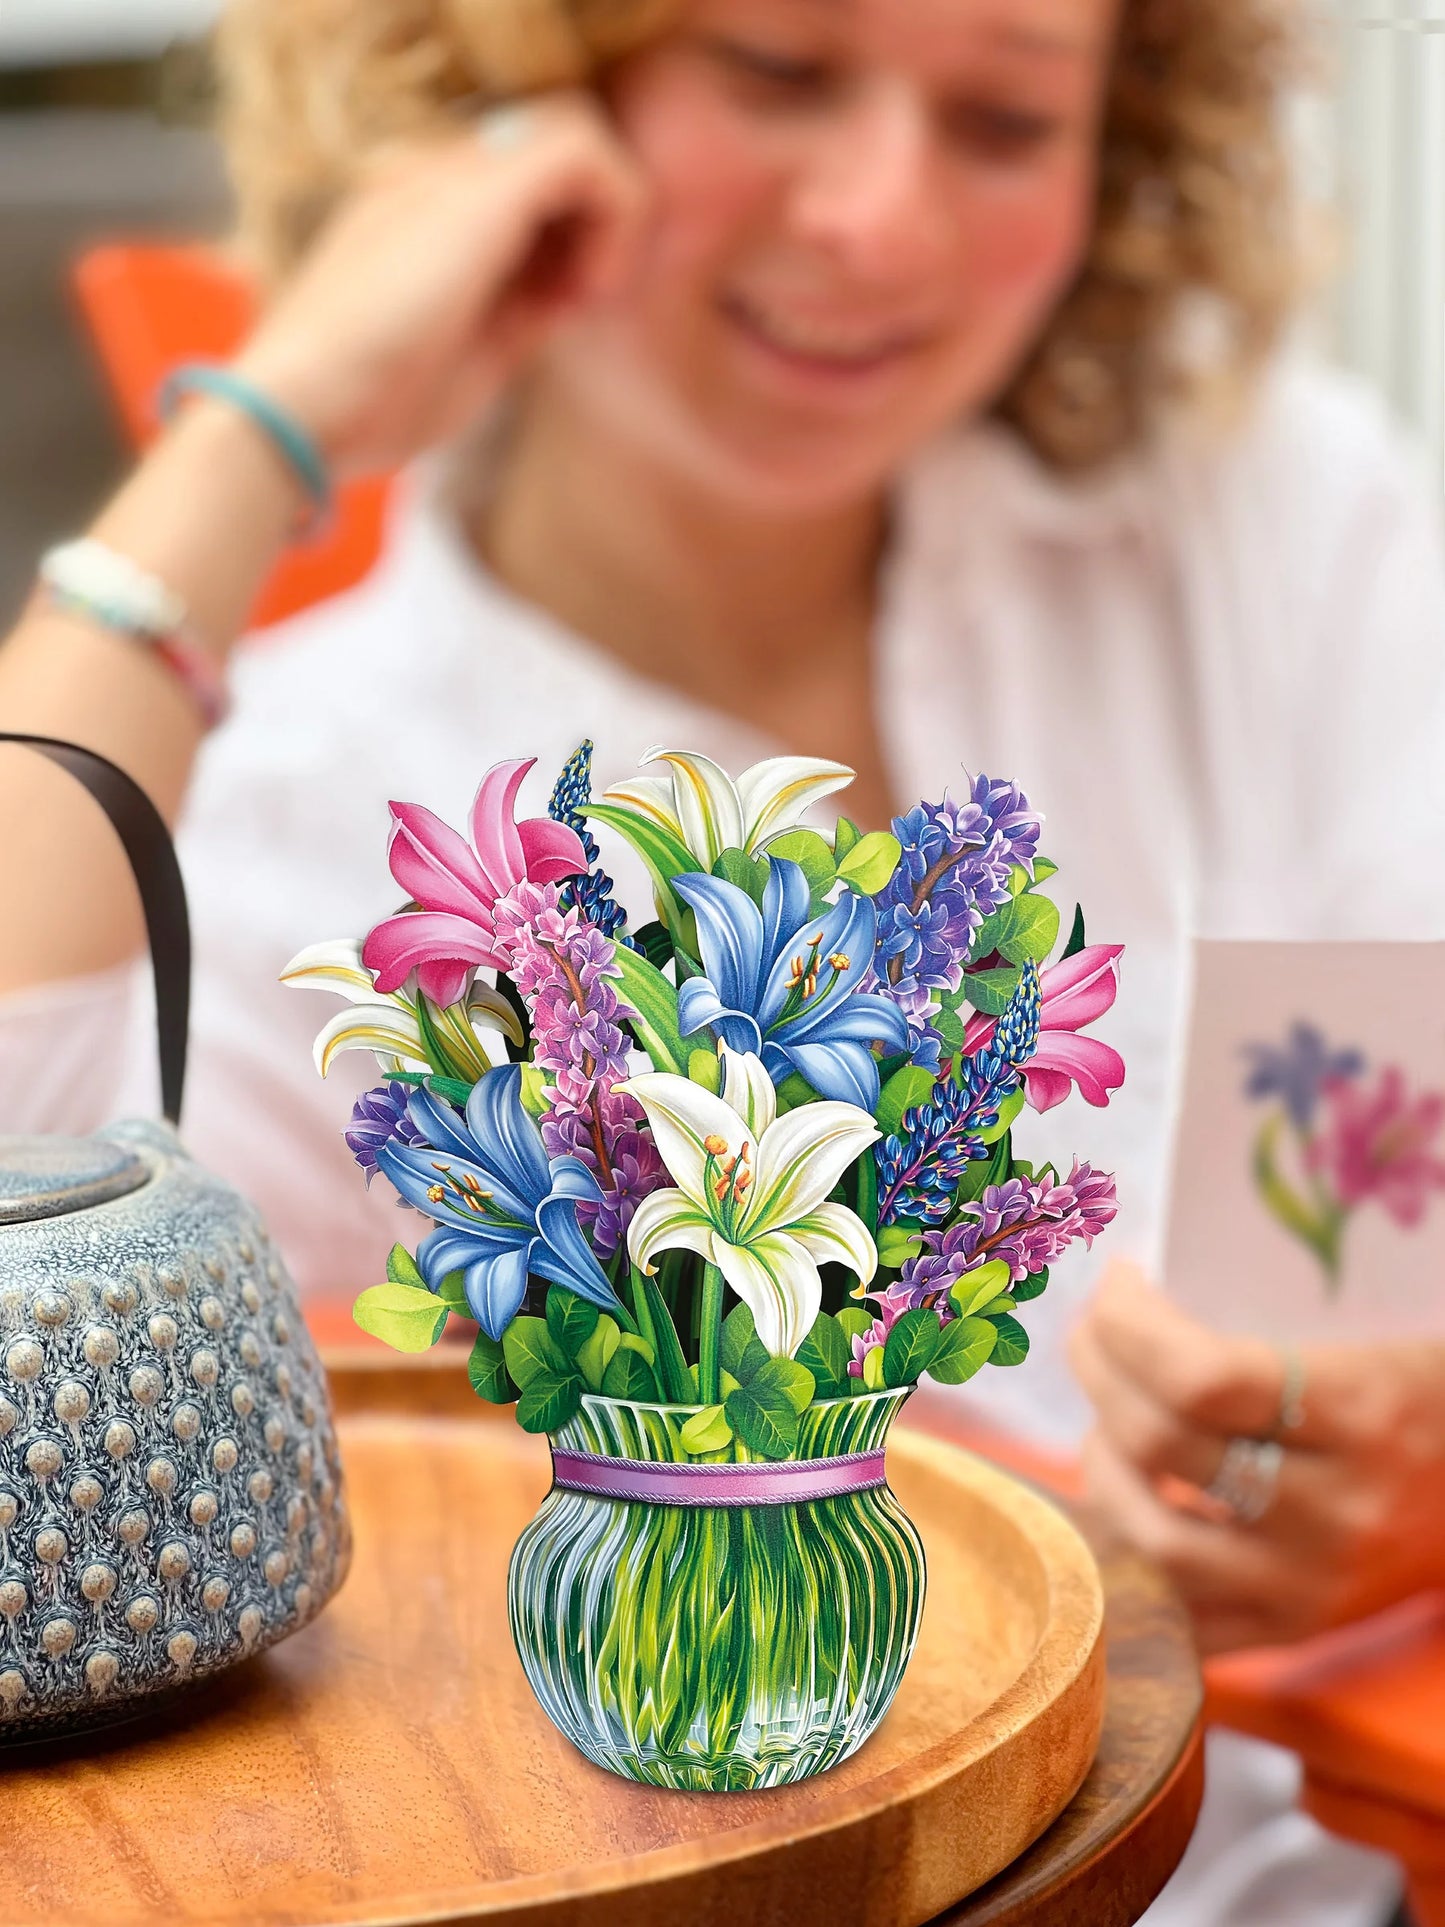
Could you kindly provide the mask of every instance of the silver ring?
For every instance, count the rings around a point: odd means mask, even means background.
[[[1278,1441],[1237,1437],[1228,1441],[1219,1470],[1205,1490],[1207,1496],[1227,1509],[1240,1524],[1252,1524],[1264,1517],[1273,1502],[1285,1453]]]
[[[496,152],[510,152],[521,146],[530,135],[535,117],[533,109],[524,103],[512,102],[490,109],[478,117],[475,126],[476,136],[483,145]]]

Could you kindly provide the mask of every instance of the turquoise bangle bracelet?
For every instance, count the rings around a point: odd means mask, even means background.
[[[194,393],[207,394],[226,401],[248,416],[269,438],[307,495],[317,520],[328,512],[333,498],[327,463],[307,430],[259,388],[227,366],[207,362],[187,362],[172,371],[161,386],[158,405],[161,418],[168,417],[181,397]]]

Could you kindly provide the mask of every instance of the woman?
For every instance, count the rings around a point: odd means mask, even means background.
[[[978,767],[1020,777],[1050,814],[1049,849],[1101,935],[1127,944],[1128,982],[1110,1033],[1131,1062],[1128,1091],[1086,1121],[1089,1154],[1120,1172],[1119,1251],[1157,1264],[1170,1101],[1190,936],[1445,935],[1436,762],[1445,727],[1441,565],[1429,510],[1369,405],[1341,384],[1261,365],[1293,289],[1288,194],[1273,127],[1288,42],[1263,3],[1073,0],[243,0],[225,31],[232,147],[247,231],[278,282],[275,302],[236,365],[234,397],[195,399],[95,526],[95,538],[185,605],[188,631],[218,664],[307,496],[297,444],[343,475],[447,450],[411,471],[374,576],[235,663],[236,717],[199,756],[203,683],[48,599],[33,607],[0,657],[4,724],[88,741],[132,769],[181,825],[200,955],[188,1140],[261,1203],[307,1291],[349,1290],[375,1270],[394,1221],[378,1189],[362,1205],[340,1134],[356,1084],[312,1080],[309,1038],[327,1011],[273,983],[300,946],[376,920],[389,796],[417,798],[457,821],[482,768],[523,748],[553,771],[585,733],[611,780],[659,743],[700,747],[735,769],[783,748],[852,764],[854,816],[874,824]],[[15,1127],[88,1125],[127,1102],[150,1043],[127,967],[140,939],[128,887],[99,835],[50,769],[5,763],[4,1059]],[[1310,1359],[1308,1447],[1328,1474],[1290,1503],[1288,1561],[1260,1523],[1215,1521],[1204,1632],[1267,1626],[1288,1564],[1291,1637],[1338,1613],[1365,1495],[1389,1525],[1391,1597],[1445,1572],[1440,1530],[1418,1531],[1395,1497],[1445,1465],[1445,1438],[1418,1422],[1410,1454],[1331,1423],[1331,1361]],[[1158,1382],[1119,1341],[1121,1285],[1081,1327],[1079,1367],[1122,1412],[1179,1414],[1133,1430],[1106,1411],[1093,1449],[1105,1498],[1168,1559],[1153,1480],[1167,1469],[1205,1484],[1232,1430],[1269,1428],[1280,1397],[1279,1359],[1219,1338],[1211,1407],[1173,1397],[1205,1337],[1182,1320],[1157,1328]],[[1289,1795],[1248,1759],[1225,1776],[1237,1848],[1160,1902],[1162,1921],[1376,1923],[1391,1909],[1394,1872],[1288,1816]],[[991,1410],[1048,1441],[1077,1440],[1087,1419],[1063,1352],[1090,1279],[1081,1269]],[[1240,401],[1227,430],[1185,409],[1209,388]],[[1415,1348],[1438,1403],[1445,1350]],[[1371,1382],[1405,1383],[1383,1350]]]

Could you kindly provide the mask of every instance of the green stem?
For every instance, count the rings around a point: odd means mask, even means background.
[[[722,1275],[716,1266],[708,1264],[704,1266],[699,1333],[699,1386],[700,1402],[704,1405],[717,1404],[720,1398],[720,1341],[724,1287]]]
[[[635,1331],[649,1347],[653,1356],[652,1375],[659,1402],[665,1402],[666,1394],[658,1362],[658,1339],[651,1308],[637,1266],[630,1266],[629,1285],[636,1322]]]

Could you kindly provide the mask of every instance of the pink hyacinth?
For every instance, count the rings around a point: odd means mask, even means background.
[[[497,945],[494,914],[497,903],[523,881],[554,884],[587,871],[587,858],[577,832],[546,817],[515,821],[516,794],[536,759],[502,762],[487,772],[478,788],[471,810],[471,844],[422,805],[391,802],[393,825],[388,854],[392,875],[416,906],[373,927],[363,946],[363,963],[376,974],[376,988],[385,995],[399,989],[414,969],[420,990],[437,1005],[451,1005],[464,994],[470,973],[478,966],[505,967]]]
[[[1040,972],[1041,1016],[1037,1048],[1022,1070],[1028,1104],[1043,1113],[1063,1101],[1075,1082],[1087,1103],[1103,1107],[1125,1080],[1125,1065],[1117,1050],[1097,1039],[1076,1034],[1107,1012],[1116,999],[1122,944],[1089,946]],[[962,1049],[966,1057],[986,1047],[992,1039],[998,1019],[975,1013],[966,1027]]]
[[[1378,1202],[1401,1226],[1412,1227],[1422,1220],[1432,1192],[1445,1190],[1445,1161],[1433,1154],[1445,1115],[1445,1097],[1435,1092],[1409,1098],[1401,1070],[1391,1065],[1372,1086],[1362,1079],[1332,1078],[1323,1086],[1327,1114],[1322,1128],[1306,1149],[1307,1166],[1326,1175],[1340,1203],[1349,1209],[1371,1200]]]

